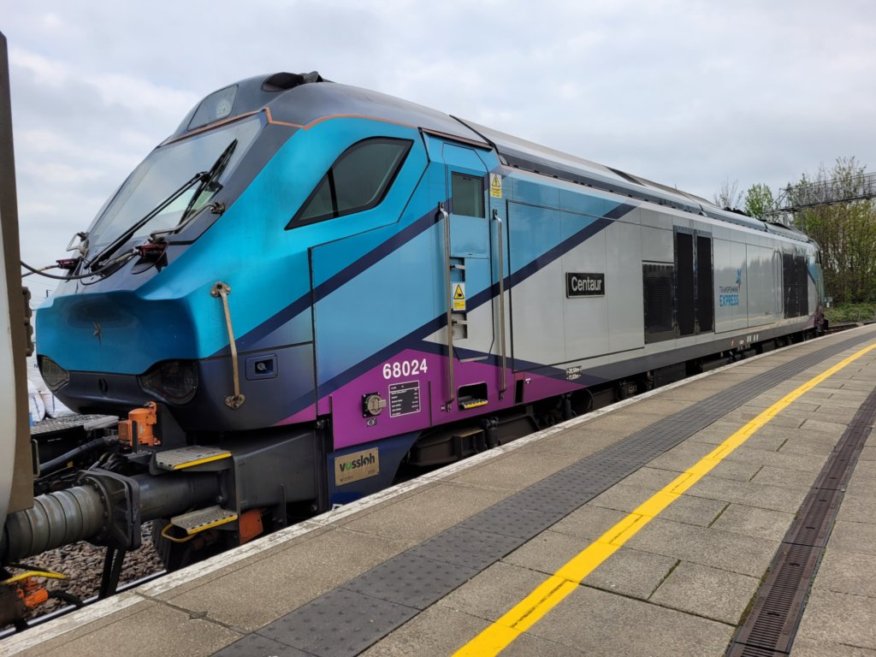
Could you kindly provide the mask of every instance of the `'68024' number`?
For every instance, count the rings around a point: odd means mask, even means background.
[[[428,373],[427,361],[424,357],[423,359],[419,359],[396,361],[384,364],[382,368],[383,377],[388,380],[391,379],[418,375]]]

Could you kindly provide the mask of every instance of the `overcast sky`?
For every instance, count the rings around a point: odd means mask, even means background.
[[[105,200],[144,156],[174,129],[186,112],[204,95],[237,80],[262,73],[317,70],[330,79],[399,96],[712,199],[724,181],[737,181],[741,190],[758,181],[777,188],[842,156],[855,156],[871,170],[876,166],[876,4],[870,0],[736,0],[732,2],[639,0],[517,1],[393,0],[370,2],[251,0],[245,3],[199,0],[128,2],[0,0],[0,27],[9,41],[22,258],[38,267],[62,257],[69,237],[87,227]],[[51,285],[29,279],[40,295]]]

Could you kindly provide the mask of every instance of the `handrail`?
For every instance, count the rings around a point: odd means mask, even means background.
[[[451,242],[450,217],[442,202],[438,204],[438,219],[444,221],[444,245],[445,269],[444,274],[446,293],[447,311],[446,309],[448,358],[447,369],[447,401],[448,411],[455,398],[453,329],[454,325],[452,314],[452,305],[451,260]]]
[[[498,244],[498,258],[499,274],[498,278],[499,290],[499,344],[501,360],[501,371],[499,393],[500,400],[507,389],[507,374],[506,370],[507,358],[505,330],[504,267],[503,222],[499,214],[497,209],[493,209],[492,214],[493,221],[497,224]]]
[[[231,356],[233,387],[233,395],[225,397],[225,404],[232,409],[237,410],[245,401],[245,396],[240,391],[240,381],[239,374],[238,353],[232,323],[228,299],[231,289],[228,285],[222,282],[216,282],[211,290],[211,295],[220,298],[222,303],[226,327],[228,333]]]

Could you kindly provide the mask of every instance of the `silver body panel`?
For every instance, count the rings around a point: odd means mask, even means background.
[[[789,332],[810,326],[818,298],[814,282],[808,279],[809,317],[784,318],[782,283],[782,252],[808,253],[810,264],[815,262],[816,245],[706,217],[693,217],[687,213],[645,202],[511,289],[511,344],[516,370],[545,366],[591,370],[684,348],[732,339],[737,346],[756,340],[761,331],[786,328]],[[674,232],[678,229],[711,238],[713,273],[714,330],[646,344],[644,330],[642,263],[674,263]],[[514,266],[514,240],[538,240],[563,217],[563,212],[555,208],[509,203],[508,224],[511,262]],[[566,298],[564,286],[565,272],[588,271],[605,273],[605,296]],[[568,185],[580,193],[625,201],[624,197]],[[561,188],[568,183],[550,181]]]

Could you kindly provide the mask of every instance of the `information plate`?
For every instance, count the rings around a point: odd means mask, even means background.
[[[396,417],[420,412],[421,409],[419,381],[408,382],[393,384],[389,386],[389,397],[390,417]]]

